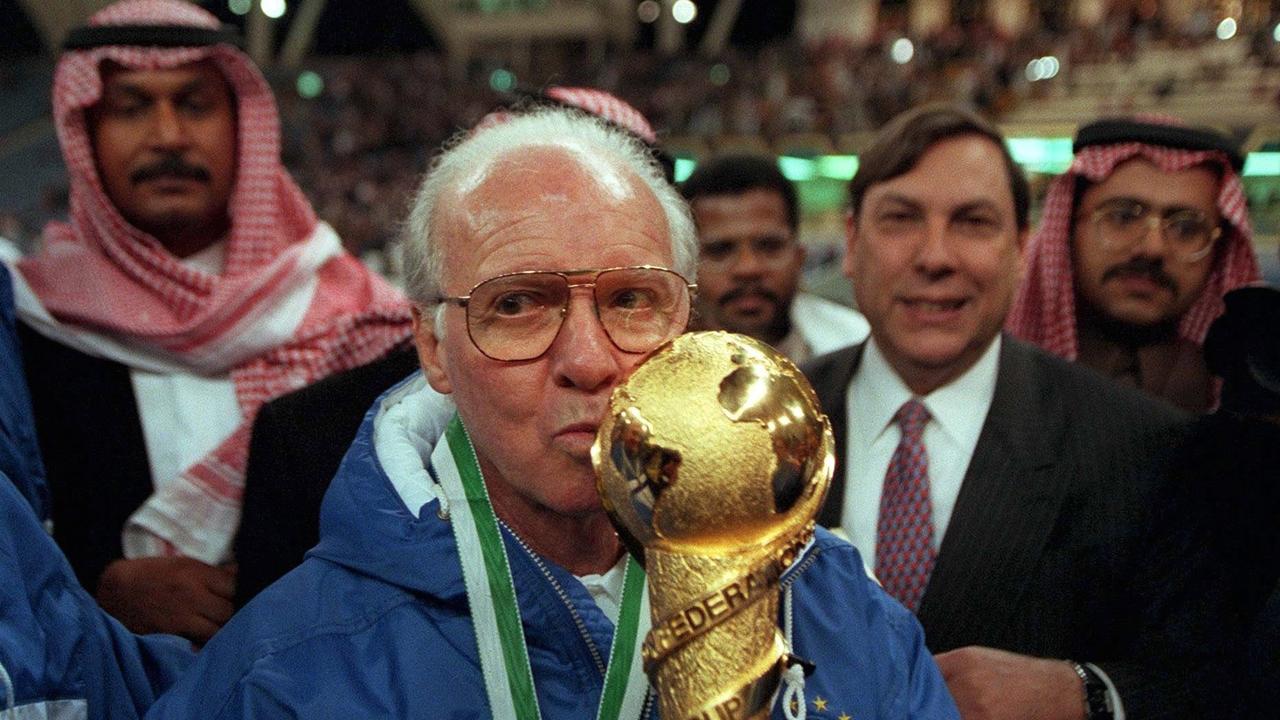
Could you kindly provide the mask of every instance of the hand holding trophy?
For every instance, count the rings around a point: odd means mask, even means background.
[[[823,501],[834,467],[831,428],[806,380],[790,361],[763,343],[724,331],[682,334],[648,358],[615,390],[592,452],[601,497],[625,544],[647,569],[653,625],[643,645],[644,668],[658,689],[661,717],[675,720],[767,717],[787,660],[786,643],[778,629],[779,577],[813,535],[813,519]]]

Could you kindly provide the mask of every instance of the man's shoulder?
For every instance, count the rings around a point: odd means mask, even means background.
[[[1028,397],[1033,393],[1053,393],[1058,395],[1069,411],[1082,420],[1100,420],[1103,426],[1126,422],[1145,428],[1187,427],[1192,421],[1191,416],[1172,406],[1151,397],[1136,388],[1119,383],[1081,364],[1070,362],[1022,341],[1006,336],[1001,357],[999,383],[1008,383],[1010,391]]]
[[[301,413],[313,416],[318,413],[326,414],[354,409],[361,416],[382,392],[419,368],[413,345],[396,347],[385,355],[371,362],[329,376],[302,388],[273,399],[263,406],[272,412],[291,416]]]
[[[858,343],[816,356],[800,364],[799,368],[815,385],[821,379],[826,379],[838,374],[850,373],[854,370],[862,355],[864,344]]]
[[[914,615],[889,596],[870,575],[855,547],[822,528],[817,528],[812,545],[782,581],[792,590],[790,614],[794,652],[815,664],[818,670],[806,681],[806,694],[823,700],[829,711],[859,717],[906,717],[959,718],[925,644],[923,631]]]
[[[845,601],[840,611],[863,612],[868,605],[877,605],[885,601],[896,605],[878,590],[878,583],[871,575],[860,553],[852,544],[818,525],[812,542],[794,565],[782,578],[782,582],[794,588],[799,602],[821,601],[825,605],[826,592],[834,593]]]
[[[810,293],[800,292],[793,299],[790,312],[792,321],[814,352],[820,354],[865,341],[870,331],[869,324],[863,315],[852,308]]]

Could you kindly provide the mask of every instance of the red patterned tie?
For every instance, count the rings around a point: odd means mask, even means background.
[[[936,558],[933,540],[932,508],[929,491],[928,462],[922,436],[930,415],[922,403],[914,399],[905,403],[894,416],[894,420],[901,428],[901,438],[888,467],[882,493],[877,531],[876,572],[886,591],[913,612],[917,610]]]

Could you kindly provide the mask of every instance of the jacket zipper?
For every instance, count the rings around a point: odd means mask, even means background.
[[[561,601],[569,611],[577,629],[587,646],[599,673],[602,679],[606,676],[606,665],[592,637],[585,627],[585,623],[564,589],[550,572],[541,557],[530,548],[519,535],[512,530],[505,522],[499,519],[499,523],[508,531],[533,562],[555,591]],[[640,718],[651,718],[654,699],[652,686],[647,692]]]
[[[606,664],[593,640],[585,627],[585,623],[565,591],[548,569],[540,556],[533,552],[518,534],[514,533],[506,523],[499,519],[500,524],[514,537],[516,541],[532,560],[544,577],[551,585],[562,602],[568,609],[581,636],[587,645],[598,671],[603,679],[606,673]]]

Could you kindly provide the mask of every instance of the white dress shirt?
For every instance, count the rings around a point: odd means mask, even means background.
[[[847,436],[845,442],[845,492],[841,518],[842,530],[862,554],[867,563],[874,566],[879,508],[885,475],[902,433],[892,418],[904,403],[915,397],[881,353],[873,339],[868,339],[863,351],[863,358],[846,395]],[[923,439],[927,455],[935,549],[941,546],[961,485],[994,396],[1001,339],[998,335],[976,363],[957,379],[920,399],[931,415]]]

